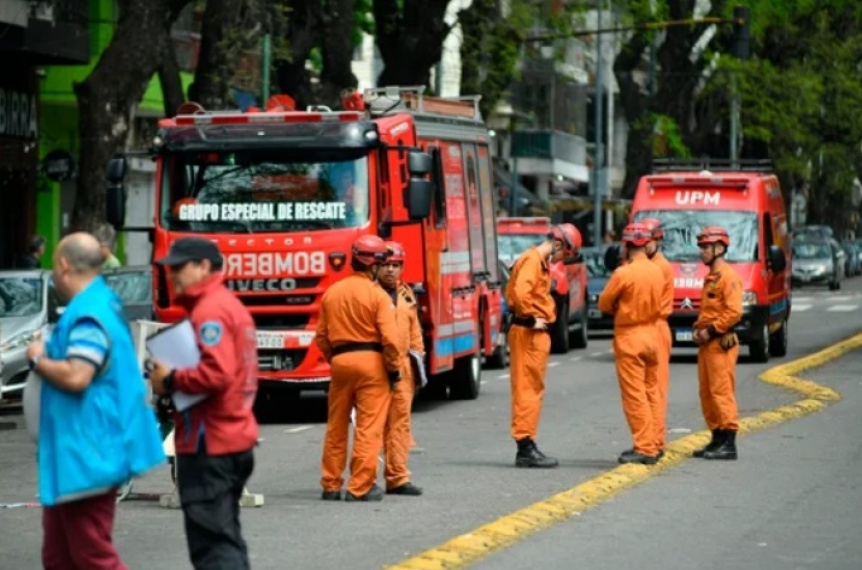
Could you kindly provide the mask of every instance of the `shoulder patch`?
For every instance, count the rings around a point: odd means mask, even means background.
[[[200,327],[199,334],[202,343],[208,346],[215,346],[219,344],[223,333],[223,327],[221,323],[214,320],[204,322]]]

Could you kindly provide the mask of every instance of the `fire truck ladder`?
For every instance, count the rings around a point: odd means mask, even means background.
[[[482,121],[479,105],[482,95],[475,95],[452,97],[433,97],[424,95],[425,86],[391,86],[375,88],[369,88],[364,91],[364,98],[372,115],[380,116],[395,112],[412,112],[422,114],[441,115],[451,117],[459,117],[477,121]]]

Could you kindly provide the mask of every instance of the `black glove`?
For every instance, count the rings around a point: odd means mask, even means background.
[[[395,389],[396,384],[401,380],[401,376],[400,371],[388,371],[387,374],[391,389]]]

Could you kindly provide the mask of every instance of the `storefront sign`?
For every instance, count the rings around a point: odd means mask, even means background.
[[[37,139],[39,135],[39,124],[37,108],[37,97],[34,95],[9,89],[0,88],[0,136],[33,139]]]

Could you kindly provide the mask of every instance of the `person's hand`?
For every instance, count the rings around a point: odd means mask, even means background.
[[[545,318],[536,317],[534,322],[533,329],[542,331],[547,330],[548,322]]]
[[[165,363],[150,359],[146,364],[152,389],[156,394],[163,395],[168,393],[164,385],[165,380],[171,372],[171,370]]]
[[[699,345],[704,343],[708,341],[710,337],[706,329],[696,329],[693,333],[692,337],[694,342]]]
[[[44,341],[41,339],[41,335],[37,332],[34,336],[34,339],[29,346],[26,353],[28,360],[34,360],[44,355],[45,351]]]

